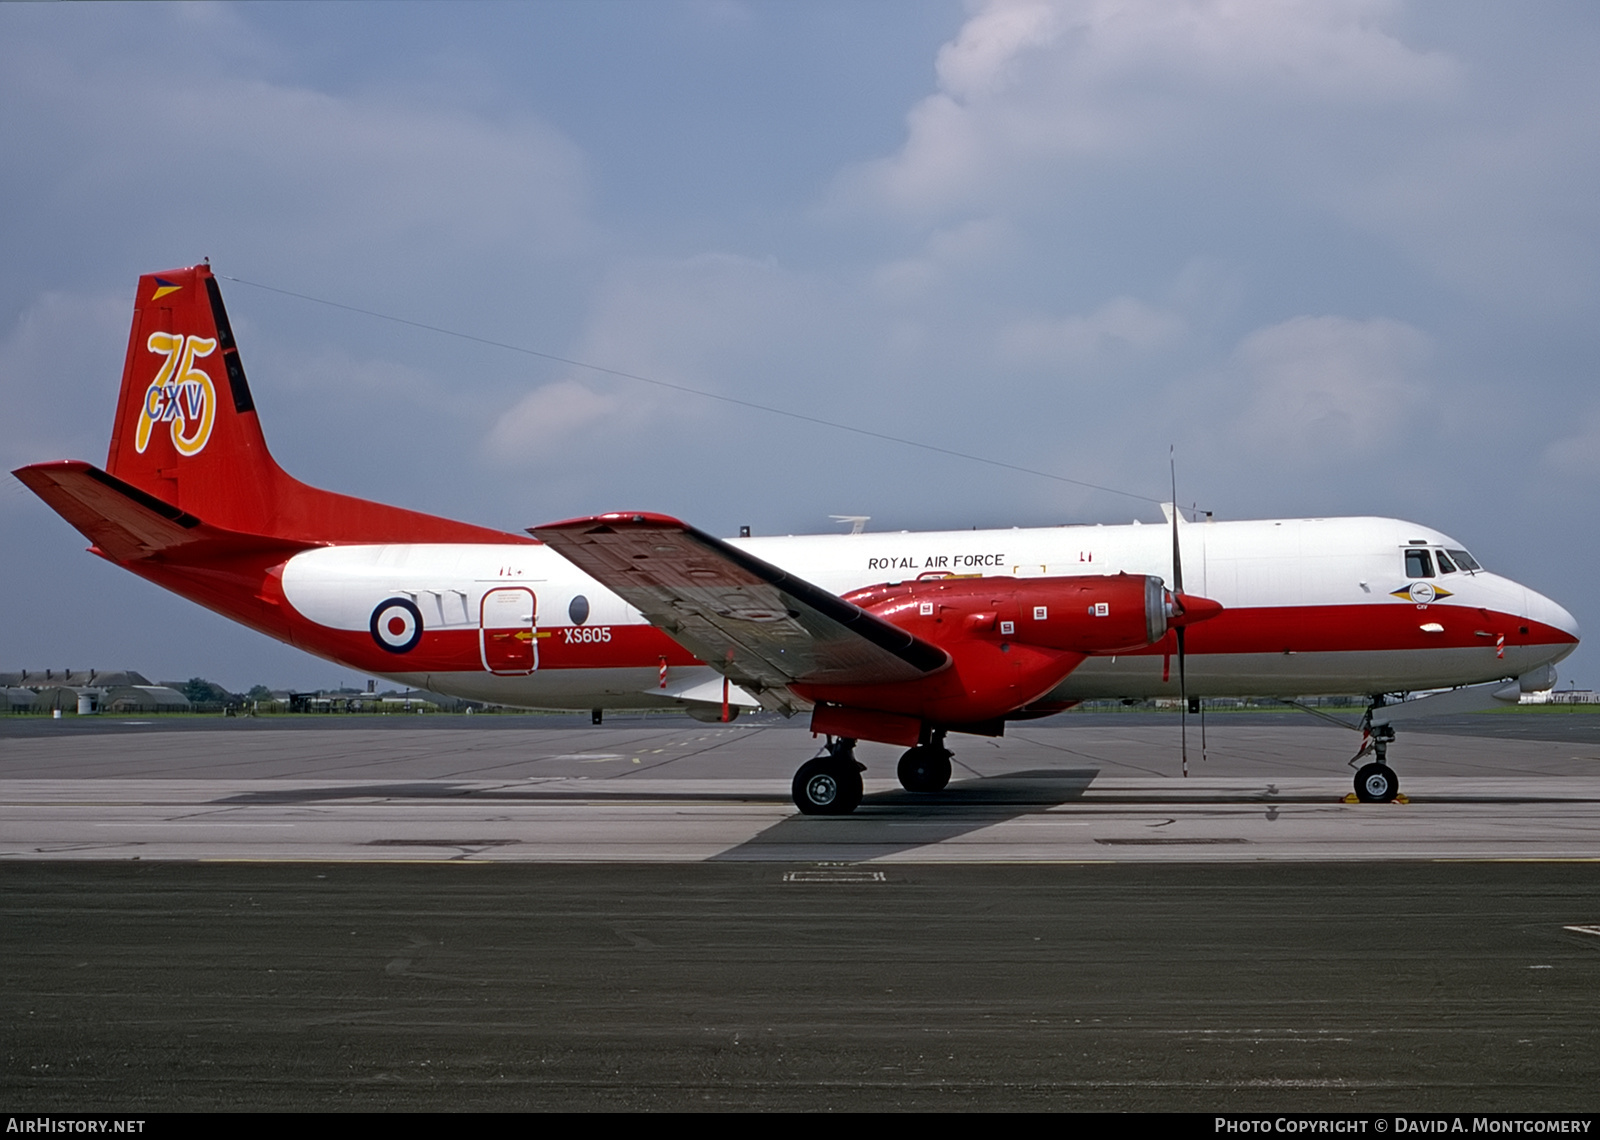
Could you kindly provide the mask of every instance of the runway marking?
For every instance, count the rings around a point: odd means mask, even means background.
[[[782,881],[800,883],[863,883],[886,882],[887,878],[883,871],[834,870],[800,870],[784,872]]]
[[[1551,856],[1501,857],[1486,856],[1480,857],[1464,856],[1462,857],[1433,857],[1427,861],[1442,863],[1593,863],[1600,862],[1600,857],[1592,856],[1588,857],[1574,856],[1569,857]]]
[[[485,861],[475,861],[455,859],[416,858],[412,859],[396,858],[273,857],[204,857],[192,861],[205,864],[234,864],[267,865],[293,864],[326,865],[336,864],[405,865],[479,866],[506,866]]]
[[[1137,837],[1135,838],[1096,838],[1095,843],[1105,845],[1118,845],[1163,846],[1186,845],[1248,844],[1250,840],[1233,837],[1204,837],[1190,838],[1168,837]]]
[[[419,847],[476,848],[493,847],[520,844],[522,840],[512,839],[486,839],[452,840],[392,838],[368,841],[365,845],[384,847]]]
[[[1563,929],[1577,933],[1600,936],[1600,925],[1566,925]]]
[[[178,820],[150,822],[95,822],[90,825],[97,828],[143,828],[158,827],[162,828],[193,827],[242,828],[246,827],[263,828],[291,828],[299,825],[291,822],[249,822],[230,820],[207,820],[192,822]]]

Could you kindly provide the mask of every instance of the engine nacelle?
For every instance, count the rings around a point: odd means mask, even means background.
[[[916,742],[926,726],[945,728],[990,725],[1050,692],[1088,656],[1139,650],[1165,638],[1170,627],[1193,620],[1182,600],[1166,591],[1157,577],[1127,574],[1044,578],[944,578],[870,587],[845,595],[846,600],[947,651],[951,664],[916,681],[869,685],[794,683],[793,691],[819,705],[813,716],[813,730],[893,743]]]
[[[977,639],[1090,655],[1132,651],[1156,642],[1166,635],[1174,601],[1156,576],[1125,574],[1021,579],[996,577],[935,579],[869,587],[845,595],[846,600],[954,654],[958,643]]]

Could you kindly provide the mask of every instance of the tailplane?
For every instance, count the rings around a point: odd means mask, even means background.
[[[133,518],[165,519],[161,526],[172,528],[179,517],[219,530],[297,544],[421,542],[520,542],[523,537],[313,488],[284,473],[268,450],[216,278],[206,264],[141,277],[105,473],[80,463],[35,465],[16,474],[50,501],[43,486],[73,487],[74,509],[61,513],[97,542],[86,526],[90,498],[107,511],[115,500],[115,527],[125,529]]]

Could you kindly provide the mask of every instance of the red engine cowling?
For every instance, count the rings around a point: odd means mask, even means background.
[[[937,579],[869,587],[845,595],[845,599],[953,653],[953,646],[977,638],[1087,654],[1123,652],[1151,645],[1166,634],[1172,601],[1159,578],[1146,575],[1112,575],[1019,579],[998,577]]]
[[[793,690],[819,705],[813,719],[814,731],[914,744],[924,726],[951,727],[993,722],[1047,694],[1089,655],[1131,651],[1159,641],[1182,617],[1182,607],[1154,576],[1123,575],[1038,578],[947,578],[870,587],[845,595],[849,601],[946,650],[952,665],[915,682],[859,686],[796,684]]]

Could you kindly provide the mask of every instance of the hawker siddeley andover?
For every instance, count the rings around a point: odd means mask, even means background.
[[[1086,699],[1372,694],[1355,791],[1363,801],[1394,799],[1399,785],[1386,753],[1405,711],[1491,704],[1554,684],[1554,666],[1579,643],[1574,617],[1550,599],[1482,568],[1461,543],[1423,525],[1375,517],[1188,523],[1169,507],[1170,526],[1115,526],[719,539],[660,513],[624,512],[556,522],[516,535],[313,488],[285,474],[268,452],[215,276],[205,264],[141,277],[106,468],[71,460],[26,465],[14,474],[92,542],[91,552],[240,623],[332,661],[406,685],[509,706],[546,709],[680,707],[703,719],[730,719],[744,708],[807,716],[824,746],[794,777],[794,801],[805,813],[849,813],[863,795],[858,740],[905,747],[897,773],[908,790],[935,794],[950,780],[949,733],[1002,735],[1008,722],[1056,713]],[[1459,691],[1394,706],[1383,695],[1454,688]]]

